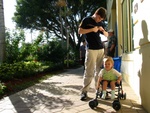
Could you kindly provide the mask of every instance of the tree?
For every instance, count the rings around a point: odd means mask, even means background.
[[[3,4],[3,0],[0,0],[0,63],[2,63],[5,59],[5,31],[4,18],[4,11]]]
[[[79,35],[78,34],[78,28],[79,24],[84,17],[90,15],[94,13],[97,8],[101,6],[105,7],[106,5],[106,0],[68,0],[68,3],[67,0],[17,0],[16,11],[14,15],[13,20],[16,22],[17,26],[21,28],[32,29],[40,30],[49,32],[50,33],[54,33],[57,37],[61,39],[63,38],[63,41],[66,41],[67,37],[66,39],[67,35],[69,38],[69,42],[71,47],[75,49],[78,49],[80,45],[81,39]],[[61,30],[61,26],[62,24],[62,28]],[[68,36],[67,34],[68,31]]]
[[[5,37],[6,49],[5,48],[6,52],[6,58],[5,58],[7,63],[12,63],[16,62],[23,61],[28,54],[24,52],[22,52],[22,49],[18,46],[23,46],[24,48],[25,40],[25,35],[23,30],[21,29],[16,29],[11,32],[9,29],[6,29]]]

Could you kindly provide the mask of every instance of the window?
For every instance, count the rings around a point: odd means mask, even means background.
[[[123,0],[122,3],[122,28],[123,32],[122,30],[123,36],[122,34],[123,38],[123,45],[122,43],[123,47],[123,52],[126,53],[130,52],[134,50],[133,39],[133,25],[132,14],[133,10],[132,12],[133,7],[132,9],[132,4],[133,0]]]
[[[131,44],[130,42],[130,50],[133,51],[134,49],[134,45],[133,41],[134,43],[133,36],[133,26],[134,28],[133,20],[133,16],[132,18],[133,14],[133,1],[135,0],[130,0],[129,3],[129,14],[130,20],[129,18],[130,22],[129,24],[130,32],[130,38],[131,36],[130,40]]]

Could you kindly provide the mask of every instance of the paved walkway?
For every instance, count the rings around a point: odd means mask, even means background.
[[[80,90],[82,87],[83,68],[81,66],[81,68],[69,70],[65,72],[49,78],[49,79],[45,80],[41,83],[28,88],[15,94],[0,100],[0,113],[115,113],[117,112],[113,109],[111,103],[113,102],[110,100],[103,100],[99,99],[99,103],[97,107],[97,109],[91,109],[88,105],[89,100],[93,98],[95,98],[94,87],[93,82],[91,86],[90,93],[89,91],[88,95],[90,98],[86,101],[80,101]],[[146,113],[142,107],[139,103],[138,97],[134,94],[133,90],[127,84],[123,82],[123,88],[124,90],[127,94],[127,98],[126,100],[122,100],[120,101],[122,106],[118,113]]]

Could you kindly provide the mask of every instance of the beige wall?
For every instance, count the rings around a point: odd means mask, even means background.
[[[108,2],[107,7],[107,13],[108,11],[107,15],[108,25],[109,29],[114,29],[115,30],[116,16],[116,8],[114,8],[114,5],[113,0],[109,1],[111,0],[106,0],[108,1],[107,4]],[[113,6],[113,10],[112,8]]]
[[[111,15],[111,11],[113,3],[113,0],[109,1],[111,0],[107,0],[107,18],[109,22],[109,20]]]
[[[117,24],[117,28],[118,32],[117,30],[118,36],[118,54],[119,56],[122,55],[122,49],[120,45],[121,44],[122,46],[122,23],[121,25],[122,21],[122,18],[121,7],[120,3],[121,5],[121,0],[116,0],[116,16]]]
[[[127,53],[123,53],[119,45],[118,48],[118,52],[120,56],[122,53],[122,64],[121,69],[123,76],[124,80],[128,83],[139,97],[139,101],[141,101],[142,106],[150,113],[150,91],[148,87],[150,86],[150,34],[150,18],[149,13],[150,7],[148,1],[149,0],[143,0],[143,2],[140,1],[142,0],[134,0],[133,5],[138,4],[138,8],[137,12],[132,14],[134,25],[133,29],[133,33],[134,47],[135,49]],[[126,0],[107,0],[108,4],[107,3],[107,7],[109,7],[108,14],[109,14],[108,18],[109,27],[113,27],[114,30],[114,23],[117,22],[117,27],[118,45],[122,44],[123,43],[122,40],[123,35],[122,26],[122,7],[121,3]],[[132,38],[132,35],[130,35],[131,31],[131,26],[132,25],[128,24],[129,30],[128,34],[128,38]],[[115,14],[114,11],[114,7],[112,8],[113,1],[114,2],[116,2],[116,12]],[[112,20],[112,14],[114,17],[114,13],[116,17],[117,18],[113,17]]]

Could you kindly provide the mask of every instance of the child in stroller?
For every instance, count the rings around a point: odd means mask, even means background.
[[[109,93],[110,93],[107,89],[107,92],[106,89],[110,87],[111,88],[111,99],[113,99],[114,100],[112,104],[112,106],[117,112],[121,107],[121,105],[119,100],[122,99],[126,99],[126,93],[123,92],[122,85],[122,77],[120,71],[121,61],[121,57],[117,58],[106,57],[104,60],[104,67],[99,73],[99,78],[97,83],[97,87],[96,98],[91,100],[90,102],[89,100],[89,104],[90,108],[95,109],[93,108],[97,107],[98,103],[98,97],[103,98],[101,99],[105,99],[108,94]],[[117,88],[118,94],[115,94],[115,88]],[[100,86],[102,86],[101,89],[103,90],[100,90]],[[114,97],[117,96],[117,98]]]
[[[102,97],[100,98],[105,99],[106,97],[106,90],[109,85],[111,88],[111,99],[114,99],[115,97],[115,85],[117,81],[117,84],[120,84],[121,78],[122,80],[121,73],[117,71],[117,70],[113,68],[114,62],[112,58],[111,57],[107,57],[104,63],[104,68],[102,69],[101,70],[99,74],[98,85],[97,83],[97,88],[98,90],[101,82],[102,84]]]

